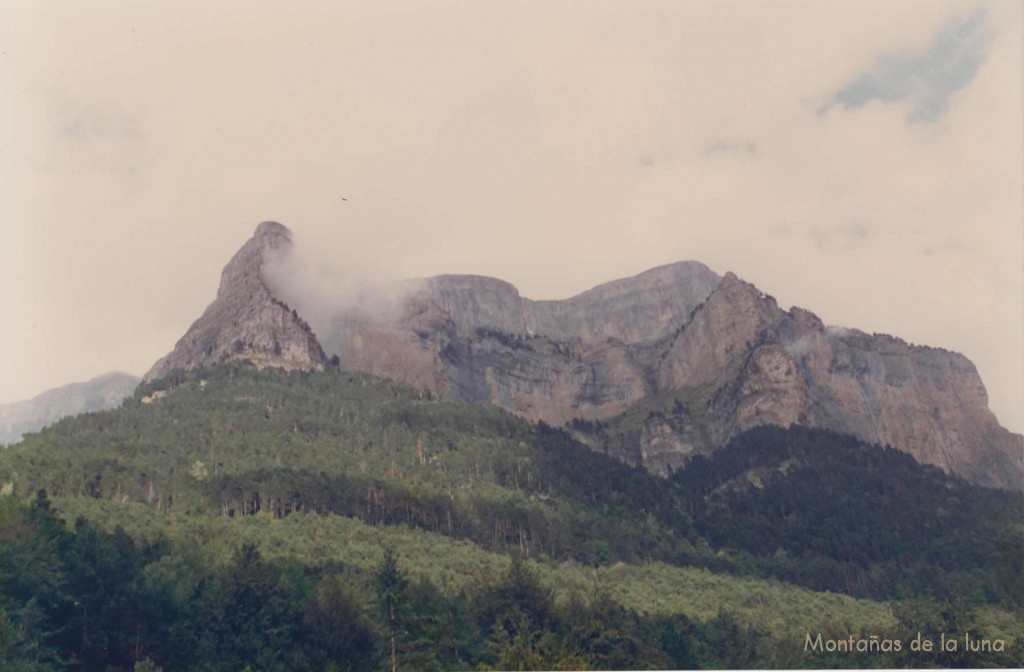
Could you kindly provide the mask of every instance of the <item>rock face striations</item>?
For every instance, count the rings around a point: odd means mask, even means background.
[[[224,269],[216,298],[177,343],[173,351],[156,363],[144,376],[145,380],[163,377],[175,369],[189,369],[234,360],[248,360],[259,366],[274,366],[287,369],[322,370],[327,362],[324,352],[312,331],[296,312],[273,295],[264,282],[261,266],[291,251],[291,233],[286,227],[275,222],[263,222],[257,228],[254,235],[235,255]]]
[[[815,315],[798,307],[782,312],[773,299],[729,273],[667,347],[657,368],[659,391],[686,389],[704,391],[705,411],[689,423],[674,423],[659,416],[650,417],[639,438],[643,461],[665,469],[678,466],[678,459],[723,443],[737,433],[761,425],[803,425],[847,433],[864,440],[905,450],[921,463],[932,464],[976,483],[1014,489],[1021,489],[1024,438],[1004,430],[989,409],[986,392],[974,365],[964,356],[941,349],[914,346],[894,337],[826,327]]]
[[[217,299],[147,378],[162,376],[175,367],[187,368],[233,359],[247,359],[264,366],[321,370],[326,363],[321,341],[345,369],[388,377],[450,399],[494,404],[532,420],[570,426],[592,447],[666,475],[699,454],[712,452],[743,431],[761,425],[803,425],[834,430],[908,452],[919,460],[983,485],[1022,489],[1024,438],[1002,428],[987,407],[987,396],[976,369],[964,356],[939,349],[914,346],[892,337],[826,327],[815,315],[798,307],[784,312],[773,299],[730,273],[721,278],[698,262],[679,262],[603,285],[563,301],[531,301],[506,282],[479,276],[439,276],[411,283],[382,310],[365,303],[338,311],[315,338],[309,327],[264,283],[261,265],[289,253],[290,233],[281,225],[265,222],[226,267]]]
[[[701,263],[683,262],[654,269],[635,277],[603,285],[565,301],[534,301],[522,298],[512,284],[481,276],[437,276],[415,284],[403,300],[397,319],[372,321],[359,311],[339,316],[326,337],[340,357],[342,368],[365,371],[413,384],[452,399],[495,404],[530,419],[560,425],[575,419],[604,420],[624,412],[631,404],[656,391],[656,380],[647,361],[660,342],[684,325],[691,313],[721,280]]]

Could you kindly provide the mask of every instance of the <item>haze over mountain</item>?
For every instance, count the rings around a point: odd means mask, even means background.
[[[557,425],[574,423],[580,437],[596,448],[660,474],[669,474],[699,454],[712,453],[744,430],[763,425],[803,425],[847,433],[863,440],[890,445],[978,484],[1021,489],[1023,438],[1004,429],[989,410],[985,388],[973,364],[962,355],[941,349],[910,345],[895,337],[827,327],[813,314],[797,307],[784,312],[772,298],[730,272],[722,278],[695,261],[673,264],[600,286],[565,301],[530,301],[504,281],[477,276],[439,276],[380,291],[338,287],[338,293],[353,299],[324,312],[320,298],[295,292],[278,266],[287,263],[292,244],[290,230],[279,224],[265,221],[225,268],[216,300],[170,352],[145,375],[148,380],[173,372],[239,359],[289,369],[318,370],[332,364],[397,380],[444,398],[493,404],[532,420]],[[615,442],[593,430],[595,422],[618,429]],[[317,313],[315,332],[302,317],[308,311]]]
[[[11,444],[19,442],[24,434],[38,430],[62,418],[88,412],[114,408],[133,392],[140,381],[139,377],[119,372],[109,372],[85,382],[74,383],[50,390],[28,400],[0,405],[0,444]]]

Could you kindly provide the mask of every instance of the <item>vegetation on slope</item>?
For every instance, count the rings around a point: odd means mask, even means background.
[[[372,528],[338,517],[303,514],[281,521],[265,516],[185,522],[196,537],[181,536],[166,513],[154,515],[168,524],[169,535],[138,542],[118,527],[110,533],[80,518],[70,531],[57,517],[44,494],[26,506],[9,497],[0,498],[0,658],[10,670],[48,670],[244,670],[407,669],[653,669],[703,667],[997,664],[1019,664],[1017,649],[975,654],[913,656],[907,651],[867,656],[821,651],[807,653],[800,640],[809,627],[832,639],[881,637],[909,642],[916,628],[930,634],[968,630],[980,638],[979,620],[965,604],[907,605],[887,619],[879,605],[746,580],[697,575],[672,568],[609,568],[588,577],[538,565],[515,554],[504,560],[475,548],[483,572],[460,573],[458,584],[432,579],[425,567],[444,565],[458,553],[417,555],[417,547],[437,542],[438,535],[405,529]],[[747,623],[754,613],[738,619],[722,608],[702,619],[671,608],[637,609],[620,597],[633,594],[632,580],[664,595],[679,584],[710,582],[714,589],[699,588],[691,596],[724,600],[724,608],[740,598],[778,601],[773,610],[807,610],[806,620],[825,609],[829,620],[782,625],[798,632],[783,635]],[[330,551],[310,563],[300,554],[263,552],[251,535],[273,548],[273,538],[293,539],[288,530],[320,524],[356,526],[341,543],[350,545],[353,531],[401,542],[402,552],[379,546],[370,553],[373,562],[340,560]],[[247,531],[228,551],[218,527]]]
[[[0,653],[10,669],[129,669],[146,659],[166,669],[367,669],[390,667],[392,646],[405,668],[672,667],[928,664],[926,657],[860,657],[804,651],[800,638],[816,626],[827,635],[876,634],[898,637],[919,623],[1020,637],[1020,621],[1005,610],[1020,610],[1021,510],[1013,495],[971,487],[896,453],[832,434],[807,430],[758,429],[665,480],[592,452],[560,430],[529,424],[493,408],[430,400],[403,386],[359,374],[258,371],[236,363],[147,383],[118,410],[65,420],[0,453],[0,486],[14,497],[0,498]],[[61,526],[46,499],[32,499],[41,488],[74,527]],[[837,594],[901,601],[899,608]],[[249,621],[273,634],[257,644]],[[981,662],[1003,661],[993,652]]]
[[[953,478],[934,467],[918,465],[906,452],[864,444],[848,436],[818,430],[763,427],[746,433],[709,458],[698,457],[673,477],[672,484],[687,495],[693,528],[714,547],[728,549],[775,576],[814,588],[887,599],[926,595],[942,598],[963,594],[973,603],[999,603],[1009,609],[1019,609],[1024,591],[1024,508],[1019,494],[984,488]]]

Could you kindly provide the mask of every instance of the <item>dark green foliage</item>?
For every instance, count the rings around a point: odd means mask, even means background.
[[[709,458],[699,457],[671,479],[690,498],[695,529],[713,545],[746,553],[748,567],[814,588],[882,598],[931,595],[941,599],[956,590],[975,602],[1001,602],[1010,609],[1021,606],[1024,541],[1021,534],[1022,508],[1019,494],[978,487],[917,463],[905,452],[864,444],[848,436],[800,428],[784,429],[764,427],[746,433]]]
[[[733,617],[726,613],[720,613],[716,618],[695,628],[694,638],[699,643],[695,648],[698,667],[705,669],[751,669],[764,658],[763,652],[758,651],[758,634],[744,630]]]
[[[372,669],[376,666],[375,649],[376,645],[375,636],[369,619],[358,597],[356,589],[337,575],[327,575],[321,582],[309,600],[303,618],[303,631],[307,634],[301,646],[312,669],[328,669],[331,665],[340,670]]]
[[[177,670],[550,669],[623,669],[871,666],[1019,664],[1019,648],[1001,657],[857,657],[803,652],[800,643],[761,631],[717,606],[694,621],[680,614],[646,614],[621,606],[612,587],[598,580],[558,593],[540,577],[555,565],[614,576],[621,563],[658,562],[778,578],[805,586],[885,599],[916,598],[899,609],[899,627],[881,634],[904,638],[917,630],[967,629],[982,636],[976,609],[990,603],[1020,609],[1022,541],[1020,497],[972,486],[919,465],[904,454],[821,431],[764,428],[742,435],[711,458],[698,458],[668,481],[596,453],[559,429],[527,423],[493,408],[435,401],[394,383],[335,370],[320,374],[256,370],[234,364],[146,383],[121,409],[65,420],[0,453],[0,484],[30,503],[0,496],[0,670],[127,670],[148,665]],[[346,554],[325,558],[264,554],[253,544],[211,544],[221,524],[264,522],[280,530],[299,520],[308,532],[330,516],[444,536],[451,549],[482,548],[511,556],[506,571],[485,570],[456,587],[430,580],[391,550],[373,571],[371,555],[361,570],[339,564]],[[69,530],[50,508],[48,494],[65,502],[126,501],[156,517],[188,522],[168,541],[152,530],[106,531],[80,520]],[[647,413],[700,414],[704,392],[690,390],[634,410],[637,422]],[[576,430],[598,434],[609,430],[603,423],[577,423]],[[287,545],[306,541],[290,530]],[[543,346],[516,340],[512,347]]]
[[[596,582],[586,596],[574,595],[566,610],[566,624],[562,647],[570,652],[569,659],[585,661],[591,669],[663,669],[680,666],[671,663],[684,659],[686,654],[672,655],[689,649],[692,632],[678,632],[674,638],[662,638],[657,630],[657,625],[624,608],[613,600],[609,586]]]
[[[0,455],[0,482],[9,478],[19,496],[41,486],[53,495],[146,502],[161,511],[215,511],[231,517],[266,512],[278,518],[300,510],[349,516],[371,524],[403,524],[476,542],[489,548],[515,547],[525,552],[595,564],[646,559],[674,560],[689,546],[674,531],[687,527],[677,498],[663,480],[593,452],[564,433],[541,424],[536,427],[491,407],[421,400],[419,393],[387,381],[339,372],[315,374],[249,370],[239,365],[225,365],[212,370],[176,374],[173,379],[144,384],[122,409],[67,420]]]
[[[408,580],[398,567],[397,559],[392,549],[386,549],[383,560],[374,578],[374,584],[389,645],[387,655],[393,672],[397,669],[399,639],[404,639],[405,634]]]
[[[140,548],[119,529],[110,535],[79,520],[70,534],[52,512],[42,492],[29,507],[21,507],[9,498],[0,498],[0,530],[5,542],[0,549],[0,600],[9,627],[13,625],[13,639],[6,653],[12,669],[59,669],[68,663],[81,670],[103,670],[109,668],[129,668],[154,645],[157,615],[152,611],[142,574],[145,564],[159,552],[156,547]]]
[[[529,336],[525,337],[520,334],[515,334],[491,328],[483,327],[476,328],[476,336],[481,339],[489,339],[494,340],[509,348],[517,349],[520,348],[530,350],[534,350],[530,342],[533,338]]]
[[[361,576],[337,565],[313,571],[300,565],[267,562],[252,544],[241,544],[224,565],[196,553],[187,543],[138,545],[121,533],[106,534],[79,520],[70,532],[58,523],[44,497],[27,506],[1,497],[3,531],[20,531],[4,538],[0,584],[0,661],[4,670],[262,670],[372,670],[541,669],[642,669],[873,666],[1020,666],[1022,653],[1012,644],[1005,652],[864,655],[801,651],[797,642],[778,640],[743,625],[725,612],[703,623],[678,615],[647,616],[620,606],[606,583],[593,582],[559,602],[531,563],[514,553],[504,573],[481,577],[469,589],[450,595],[425,579],[410,580],[397,554],[387,550],[374,574]],[[908,642],[919,631],[935,639],[942,633],[970,632],[977,640],[987,637],[968,601],[956,595],[942,603],[914,602],[898,607],[898,627],[874,633]],[[34,594],[27,609],[20,591],[29,585]],[[14,561],[32,555],[32,564]]]
[[[110,535],[79,520],[65,556],[66,578],[64,585],[70,598],[59,618],[67,627],[57,640],[62,649],[74,652],[83,669],[102,670],[105,666],[130,667],[151,648],[154,636],[156,614],[152,613],[143,584],[142,571],[154,549],[139,549],[121,529]]]
[[[3,661],[11,670],[28,669],[52,670],[60,668],[63,660],[56,642],[65,626],[60,616],[69,599],[65,592],[66,570],[62,558],[70,540],[61,523],[54,515],[44,492],[40,492],[30,506],[25,507],[8,497],[0,497],[0,617],[0,640],[4,653]]]
[[[472,666],[474,660],[478,659],[481,638],[471,622],[465,594],[446,597],[430,582],[422,577],[416,581],[410,581],[404,570],[399,567],[397,554],[386,548],[383,559],[374,576],[374,586],[377,596],[378,613],[384,635],[380,640],[384,646],[381,657],[389,669],[421,670],[425,671],[458,669]]]
[[[937,645],[930,651],[912,651],[909,646],[894,658],[899,664],[906,665],[951,668],[1001,667],[1006,668],[1021,667],[1024,662],[1024,654],[1018,646],[1003,652],[994,651],[972,652],[964,639],[965,632],[977,642],[990,637],[977,622],[975,611],[961,594],[953,593],[941,602],[930,600],[914,600],[899,605],[895,610],[899,623],[895,635],[908,643],[918,637],[931,640]],[[956,650],[944,650],[939,644],[944,639],[957,640]]]
[[[26,507],[5,496],[0,499],[0,527],[5,539],[0,552],[0,670],[130,670],[143,661],[155,662],[166,670],[277,670],[374,669],[376,636],[362,606],[338,573],[312,578],[312,591],[287,578],[284,568],[265,562],[256,547],[244,543],[224,567],[208,567],[194,556],[162,544],[140,547],[122,532],[105,533],[80,520],[70,533],[53,516],[44,497]]]
[[[521,555],[514,552],[507,574],[494,584],[484,586],[482,590],[483,596],[477,616],[478,621],[484,631],[496,631],[511,640],[521,639],[530,640],[535,639],[549,625],[553,611],[553,597],[550,588],[542,585],[534,572],[524,563]]]
[[[197,601],[202,617],[198,639],[200,649],[222,669],[241,669],[248,665],[268,670],[288,669],[286,654],[301,622],[300,611],[278,569],[264,562],[255,546],[246,544],[239,548],[230,564],[203,586]]]

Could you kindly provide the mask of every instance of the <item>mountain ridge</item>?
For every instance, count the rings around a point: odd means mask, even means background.
[[[82,413],[109,409],[115,407],[131,394],[141,380],[138,376],[116,371],[102,374],[87,381],[72,383],[48,390],[29,399],[0,405],[0,445],[17,443],[26,433],[37,431],[60,419]]]
[[[941,349],[910,345],[896,337],[828,327],[810,311],[796,307],[784,312],[773,298],[731,272],[721,277],[699,262],[679,262],[606,283],[564,300],[535,301],[522,297],[511,283],[483,276],[443,275],[412,282],[392,310],[377,312],[356,306],[339,310],[314,333],[301,316],[311,298],[290,295],[286,304],[261,273],[265,263],[289,259],[292,233],[283,225],[265,221],[225,268],[216,299],[170,353],[147,373],[146,380],[183,369],[242,358],[259,365],[322,371],[333,353],[340,368],[383,376],[453,400],[493,404],[535,422],[563,425],[576,421],[607,422],[623,417],[641,400],[681,391],[695,399],[691,409],[648,417],[618,453],[594,436],[579,435],[592,446],[666,476],[697,455],[712,453],[742,431],[762,425],[803,425],[837,431],[908,452],[916,459],[984,485],[1020,490],[1024,479],[1024,438],[1002,428],[987,406],[987,393],[974,365],[962,355]]]

